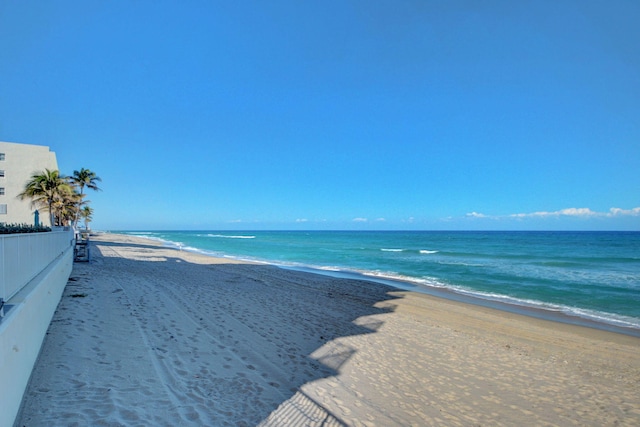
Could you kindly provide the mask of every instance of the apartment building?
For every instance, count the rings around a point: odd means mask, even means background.
[[[23,192],[26,184],[34,174],[39,173],[47,169],[58,170],[56,155],[46,146],[33,145],[7,142],[0,142],[0,223],[22,223],[33,224],[35,208],[32,204],[30,199],[20,200],[18,195]],[[49,214],[44,210],[39,215],[40,223],[44,225],[50,225]]]

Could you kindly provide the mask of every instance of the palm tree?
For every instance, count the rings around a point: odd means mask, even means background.
[[[46,169],[41,173],[32,175],[31,180],[27,182],[24,191],[18,195],[21,199],[32,198],[32,204],[47,208],[50,216],[50,224],[52,227],[55,223],[54,218],[54,202],[65,194],[73,193],[73,190],[69,184],[67,177],[60,174],[58,170],[52,170]]]
[[[84,196],[73,189],[70,191],[63,191],[55,195],[52,207],[53,207],[54,215],[57,219],[58,225],[68,226],[71,222],[73,224],[77,217],[84,202],[82,200]]]
[[[84,219],[85,225],[85,229],[89,230],[89,224],[92,219],[93,212],[94,210],[88,206],[84,206],[80,211],[80,217]]]
[[[100,191],[100,189],[97,185],[97,182],[101,182],[101,178],[96,175],[96,173],[88,169],[82,168],[80,171],[74,170],[73,174],[70,178],[70,182],[74,185],[80,188],[80,194],[84,194],[83,191],[85,186],[90,189],[96,191]]]
[[[99,191],[102,190],[98,187],[97,182],[101,182],[101,178],[97,176],[95,172],[94,172],[89,169],[81,168],[80,171],[74,170],[73,175],[69,179],[70,183],[81,190],[79,192],[81,199],[84,195],[84,186],[95,191]],[[80,211],[80,207],[79,205],[74,219],[74,227],[78,220],[78,215]],[[80,204],[86,203],[88,202],[81,202]]]

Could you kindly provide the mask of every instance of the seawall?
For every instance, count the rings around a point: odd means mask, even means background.
[[[0,388],[0,427],[11,427],[19,412],[22,399],[50,323],[61,297],[73,267],[73,233],[69,231],[51,232],[50,239],[60,242],[49,254],[51,259],[39,259],[38,273],[21,286],[5,303],[5,315],[0,320],[0,377],[2,381]],[[11,254],[1,253],[3,270],[7,271],[6,264],[7,258],[16,257],[15,249],[10,249]],[[33,262],[23,268],[34,269]],[[5,283],[6,288],[15,283]],[[61,238],[60,233],[64,233],[65,237]],[[29,239],[26,234],[23,239]]]

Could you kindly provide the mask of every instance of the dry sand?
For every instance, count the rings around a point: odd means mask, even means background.
[[[470,426],[483,425],[640,426],[640,338],[539,320],[397,290],[380,285],[280,269],[273,266],[235,263],[161,247],[150,240],[108,234],[93,238],[91,264],[75,264],[72,276],[53,320],[24,400],[17,426],[150,426],[154,425],[235,426]]]

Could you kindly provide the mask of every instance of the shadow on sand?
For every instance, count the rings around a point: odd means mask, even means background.
[[[375,333],[384,324],[380,317],[367,318],[393,311],[391,288],[371,282],[343,279],[255,264],[197,264],[155,250],[164,248],[152,245],[103,241],[92,241],[94,258],[90,264],[74,265],[73,286],[64,291],[63,302],[80,292],[90,297],[98,282],[106,277],[124,292],[110,290],[111,294],[126,295],[117,304],[127,304],[132,322],[142,325],[155,323],[152,329],[140,328],[143,339],[153,349],[163,351],[153,363],[164,366],[165,376],[169,376],[180,399],[193,393],[190,369],[209,372],[208,384],[198,386],[208,391],[210,421],[239,425],[278,425],[278,420],[286,419],[292,425],[348,425],[342,419],[301,390],[303,384],[338,375],[342,367],[357,351],[337,338]],[[189,350],[192,355],[207,349],[197,347],[200,338],[214,344],[226,358],[214,357],[195,361],[190,368],[172,366],[172,360],[181,360],[181,353]],[[222,374],[224,360],[241,360],[246,369],[235,372],[239,377],[249,373],[256,384],[247,390],[236,389],[228,371]],[[216,399],[223,397],[227,400],[237,399],[237,405],[229,409],[217,404]],[[193,324],[198,333],[196,340],[178,325]],[[64,402],[52,402],[51,406],[66,410]],[[97,308],[108,314],[109,306]],[[65,327],[62,323],[51,323],[56,327]]]

